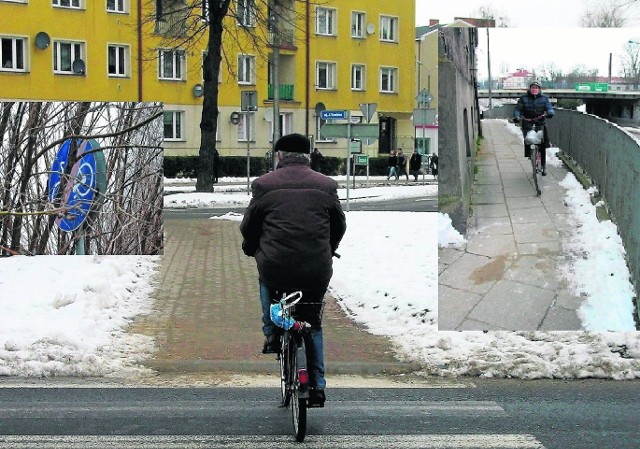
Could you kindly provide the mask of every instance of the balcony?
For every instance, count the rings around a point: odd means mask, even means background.
[[[181,11],[176,11],[163,14],[156,19],[155,26],[155,33],[166,37],[183,37],[187,35],[187,18],[188,12],[184,9]]]
[[[283,101],[294,101],[294,85],[288,84],[281,84],[279,87],[279,99]],[[273,84],[268,84],[268,100],[273,100],[274,87]]]
[[[276,36],[276,32],[272,30],[268,31],[268,44],[272,46],[276,46],[276,37],[278,38],[278,47],[284,49],[298,50],[295,44],[294,30],[290,29],[280,29]]]

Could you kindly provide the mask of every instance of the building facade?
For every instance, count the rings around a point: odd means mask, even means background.
[[[414,147],[413,107],[415,102],[414,1],[331,0],[322,2],[280,0],[276,15],[265,0],[232,0],[229,13],[224,21],[223,58],[219,79],[217,147],[221,155],[245,155],[249,147],[252,155],[261,156],[271,149],[274,123],[280,122],[281,134],[297,132],[313,137],[314,146],[327,156],[343,156],[347,150],[347,139],[325,139],[320,133],[322,110],[348,110],[352,123],[367,122],[359,105],[375,103],[376,108],[370,122],[378,125],[379,134],[375,141],[353,142],[351,146],[371,155],[383,154],[399,147],[410,149]],[[0,99],[139,101],[162,101],[165,109],[165,155],[195,155],[199,152],[203,77],[202,66],[207,43],[206,11],[201,0],[39,0],[0,0]],[[242,111],[241,92],[255,92],[257,111]],[[274,89],[277,76],[279,118],[274,118]],[[277,25],[266,19],[278,16]]]

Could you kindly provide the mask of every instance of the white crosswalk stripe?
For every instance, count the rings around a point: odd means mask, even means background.
[[[16,436],[0,436],[0,449],[28,449],[101,449],[115,447],[122,449],[202,449],[210,448],[243,449],[301,448],[300,444],[295,442],[291,436],[279,435],[252,436],[216,435],[207,436],[197,435],[84,436],[54,436],[50,435],[34,436],[14,435]],[[428,449],[432,448],[447,449],[544,449],[544,446],[531,435],[497,434],[474,434],[470,435],[394,435],[388,436],[366,435],[309,435],[304,443],[305,449],[322,449],[326,448],[341,449],[389,449]]]

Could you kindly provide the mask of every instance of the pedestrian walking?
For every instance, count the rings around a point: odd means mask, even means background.
[[[417,149],[414,149],[414,151],[411,157],[409,162],[410,172],[414,177],[414,181],[418,180],[419,171],[421,167],[422,163],[422,155],[419,154]]]
[[[438,156],[437,154],[433,154],[430,159],[429,167],[430,167],[432,175],[437,178],[438,174]]]
[[[387,180],[388,180],[393,176],[397,181],[398,177],[397,171],[398,159],[395,152],[396,151],[391,151],[391,152],[388,159],[388,173]]]
[[[320,167],[321,161],[323,158],[323,156],[316,147],[311,154],[310,157],[311,162],[310,163],[311,169],[317,172],[320,172]]]
[[[213,183],[218,183],[219,179],[219,172],[220,158],[219,153],[217,149],[214,149],[213,154],[213,164],[214,178]]]
[[[406,168],[406,157],[403,152],[404,151],[400,148],[397,153],[398,163],[397,180],[400,175],[404,174],[407,181],[409,178]]]

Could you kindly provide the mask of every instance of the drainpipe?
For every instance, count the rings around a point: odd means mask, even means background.
[[[306,111],[305,118],[305,135],[309,137],[309,115],[310,93],[310,34],[309,30],[310,22],[310,5],[309,0],[307,0],[305,5],[306,9],[305,26],[305,107]]]
[[[142,87],[143,89],[142,74],[143,70],[142,69],[142,0],[138,0],[137,5],[137,9],[138,15],[137,19],[138,39],[138,59],[137,63],[138,67],[138,102],[143,102],[143,96]]]

